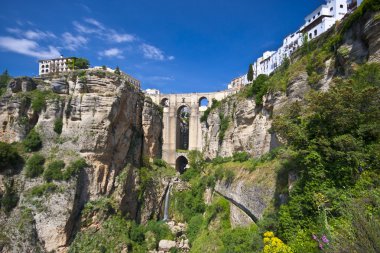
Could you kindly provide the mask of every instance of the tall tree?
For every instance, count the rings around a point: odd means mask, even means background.
[[[249,82],[253,81],[253,67],[251,63],[249,66],[247,77],[248,81],[251,81]]]
[[[114,73],[118,75],[120,75],[121,74],[120,69],[117,65],[114,72]]]
[[[73,63],[69,64],[71,68],[78,69],[88,69],[90,64],[88,60],[84,58],[81,58],[73,57],[71,58],[72,62]]]
[[[10,79],[10,77],[7,70],[5,70],[0,76],[0,88],[5,87]]]

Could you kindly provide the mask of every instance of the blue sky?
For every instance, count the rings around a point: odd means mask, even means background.
[[[247,71],[249,64],[267,50],[275,50],[281,45],[283,37],[295,31],[302,25],[304,17],[325,1],[321,0],[269,0],[265,1],[243,0],[193,0],[189,1],[173,0],[115,0],[101,1],[41,0],[37,1],[23,0],[3,0],[0,12],[0,71],[7,69],[12,76],[26,75],[30,76],[38,74],[38,59],[47,58],[57,55],[84,57],[90,60],[92,66],[106,65],[112,68],[119,66],[121,70],[139,79],[142,83],[142,88],[156,88],[165,93],[217,91],[225,89],[228,82]]]

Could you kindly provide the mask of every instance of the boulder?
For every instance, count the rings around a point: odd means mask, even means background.
[[[51,87],[53,92],[60,94],[68,94],[69,92],[69,87],[67,81],[63,79],[53,79],[51,83]]]
[[[162,251],[168,251],[172,248],[176,247],[176,243],[175,241],[167,240],[161,240],[159,243],[159,250]]]

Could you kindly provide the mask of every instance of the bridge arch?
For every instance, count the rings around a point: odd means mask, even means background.
[[[202,96],[198,99],[198,103],[199,107],[208,107],[210,103],[210,102],[209,98],[205,97],[206,96]]]
[[[181,174],[183,174],[186,170],[187,164],[188,166],[188,161],[186,157],[181,155],[182,156],[179,156],[176,160],[176,170]]]
[[[169,107],[170,106],[170,102],[168,98],[164,97],[166,98],[162,98],[160,102],[160,105],[164,107]]]

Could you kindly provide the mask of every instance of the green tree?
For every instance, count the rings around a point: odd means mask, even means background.
[[[44,167],[45,159],[42,155],[38,154],[33,154],[28,160],[26,164],[26,171],[25,173],[26,177],[32,178],[37,177],[43,173]]]
[[[24,146],[28,152],[35,151],[39,150],[42,146],[42,141],[40,136],[38,132],[34,129],[32,129],[23,142]]]
[[[19,160],[21,159],[16,149],[9,144],[8,143],[0,142],[0,172],[7,169],[14,169],[16,166]]]
[[[2,198],[1,199],[1,206],[3,210],[7,213],[9,213],[15,206],[16,208],[19,198],[15,189],[14,182],[14,180],[12,179],[7,182],[4,183],[5,191],[5,192]]]
[[[71,57],[71,62],[72,60],[71,65],[72,63],[71,68],[78,69],[88,69],[90,64],[88,60],[84,58]]]
[[[43,176],[44,178],[47,182],[51,182],[53,180],[62,180],[64,177],[62,170],[64,169],[65,165],[64,161],[60,160],[55,160],[48,164],[47,168],[44,172]]]
[[[6,88],[8,83],[11,78],[9,75],[7,70],[5,70],[0,76],[0,97],[4,92],[5,94]]]
[[[250,82],[253,81],[253,73],[254,75],[253,70],[253,65],[251,64],[250,63],[247,75],[248,82],[249,80]]]
[[[120,69],[117,65],[114,72],[114,73],[118,75],[120,75],[121,74]]]

